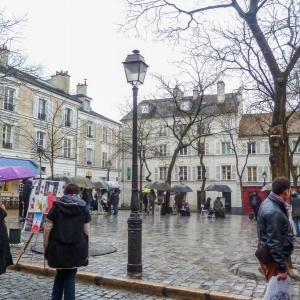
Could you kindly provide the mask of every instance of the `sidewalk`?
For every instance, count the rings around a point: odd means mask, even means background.
[[[234,299],[262,298],[267,283],[262,279],[257,280],[239,276],[230,271],[231,267],[240,263],[251,265],[254,269],[258,265],[254,255],[256,244],[256,222],[248,220],[248,216],[228,215],[226,219],[209,219],[193,213],[191,217],[185,217],[169,215],[165,216],[149,216],[142,213],[143,225],[143,273],[140,279],[149,283],[153,282],[168,287],[175,285],[178,286],[206,290],[207,294],[215,292],[214,291],[249,297],[238,297]],[[92,215],[91,230],[91,241],[94,246],[104,244],[116,247],[117,251],[107,255],[90,257],[89,266],[79,269],[82,271],[96,274],[99,277],[112,276],[127,279],[126,269],[127,259],[127,220],[129,215],[129,211],[120,211],[118,216],[110,215]],[[36,254],[32,256],[30,252],[26,252],[19,263],[31,263],[43,265],[43,256]],[[9,217],[8,223],[10,227],[21,226],[16,223],[16,211],[8,211]],[[293,299],[299,299],[299,282],[295,281],[292,287]],[[12,249],[15,261],[22,249],[13,247]],[[292,260],[296,265],[299,255],[299,250],[296,250]],[[24,243],[31,233],[23,232],[21,237]],[[41,233],[38,237],[37,243],[42,243]],[[234,298],[220,298],[214,299],[232,299]],[[208,297],[202,299],[213,299]]]

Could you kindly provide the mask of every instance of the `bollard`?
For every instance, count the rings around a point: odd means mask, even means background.
[[[19,244],[21,241],[21,228],[9,228],[9,244]]]

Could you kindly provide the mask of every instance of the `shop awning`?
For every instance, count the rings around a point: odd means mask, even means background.
[[[0,157],[0,166],[22,166],[28,169],[34,173],[38,175],[40,174],[40,169],[38,165],[34,161],[30,160],[18,159],[12,158]],[[44,175],[46,174],[42,170],[41,174]]]

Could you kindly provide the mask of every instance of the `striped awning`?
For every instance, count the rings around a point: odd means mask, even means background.
[[[1,157],[0,155],[0,166],[22,166],[28,169],[34,173],[36,174],[40,174],[40,169],[38,165],[38,164],[31,160],[28,160],[11,158]],[[46,174],[42,170],[41,174],[44,175]]]

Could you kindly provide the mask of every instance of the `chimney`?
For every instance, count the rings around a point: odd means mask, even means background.
[[[193,100],[197,100],[197,99],[199,95],[199,93],[197,89],[197,86],[195,86],[193,90]]]
[[[56,75],[52,75],[51,77],[50,84],[51,84],[60,90],[64,92],[69,94],[70,82],[70,75],[68,75],[68,71],[64,71],[60,70],[62,71],[56,71]]]
[[[178,87],[177,84],[173,90],[173,97],[177,99],[175,100],[181,100],[183,98],[184,94]]]
[[[0,47],[0,64],[5,65],[9,64],[8,63],[9,49],[8,51],[7,46],[3,45],[1,46]]]
[[[78,83],[77,87],[76,85],[77,89],[77,94],[82,94],[86,96],[87,96],[87,79],[84,79],[84,83],[82,84]]]
[[[219,81],[217,84],[217,102],[219,103],[223,103],[225,100],[225,83],[223,81]]]

